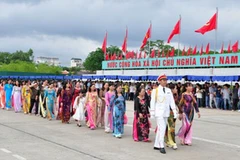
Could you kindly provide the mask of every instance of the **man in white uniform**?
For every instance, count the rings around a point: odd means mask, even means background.
[[[166,154],[166,152],[164,146],[164,139],[167,123],[168,118],[170,114],[170,106],[174,114],[174,118],[177,118],[177,114],[175,102],[173,96],[173,95],[170,89],[166,87],[167,83],[167,77],[164,73],[163,75],[160,75],[157,80],[159,82],[159,86],[157,88],[152,90],[151,97],[150,107],[151,116],[156,118],[157,124],[157,131],[155,139],[154,148],[156,150],[160,150],[161,153]]]

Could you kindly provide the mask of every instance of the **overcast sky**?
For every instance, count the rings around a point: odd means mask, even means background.
[[[151,20],[152,23],[152,40],[160,39],[166,41],[170,33],[178,19],[180,14],[182,18],[181,35],[181,47],[186,46],[205,45],[210,42],[211,49],[214,49],[215,32],[209,32],[203,35],[193,32],[208,21],[216,11],[217,6],[219,10],[217,38],[217,49],[219,49],[224,41],[226,49],[230,39],[232,43],[239,39],[240,20],[239,19],[240,13],[239,9],[240,5],[240,0],[144,0],[0,0],[0,51],[4,51],[13,52],[17,50],[22,50],[26,51],[30,48],[33,48],[35,57],[42,56],[59,57],[62,65],[70,65],[70,59],[74,57],[85,59],[90,51],[92,51],[101,46],[106,30],[108,30],[108,45],[116,45],[120,47],[123,41],[126,25],[129,31],[128,48],[135,49],[139,48]],[[178,38],[174,37],[171,45],[177,46]]]

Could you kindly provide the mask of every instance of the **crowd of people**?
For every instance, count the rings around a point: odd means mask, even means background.
[[[197,101],[198,106],[202,108],[206,108],[227,110],[238,111],[240,112],[240,92],[239,83],[235,83],[235,85],[231,86],[227,84],[221,85],[216,84],[218,83],[210,83],[206,82],[203,84],[196,83],[193,87],[192,93],[193,93]],[[144,85],[147,93],[150,95],[153,88],[154,89],[157,85],[158,87],[158,82],[154,83],[149,82],[145,84],[141,83],[132,83],[128,82],[130,83],[124,83],[123,85],[123,89],[126,100],[133,100],[135,99],[136,91],[138,88]],[[179,83],[176,83],[177,87],[177,91],[178,95],[181,95],[184,89],[184,85],[182,83],[178,82]],[[170,82],[167,86],[167,87],[172,84]]]
[[[126,100],[134,101],[133,137],[134,141],[139,141],[150,142],[149,135],[151,126],[150,117],[156,118],[157,126],[155,131],[156,135],[154,146],[154,150],[160,150],[161,153],[166,153],[165,148],[165,144],[173,149],[177,149],[175,136],[178,136],[182,145],[191,145],[192,141],[192,123],[194,116],[194,109],[200,118],[199,107],[223,109],[237,110],[240,94],[239,86],[236,82],[235,87],[230,90],[228,85],[220,86],[213,84],[205,83],[204,85],[196,84],[196,87],[188,82],[183,84],[179,83],[167,83],[167,79],[166,75],[160,75],[155,83],[124,83],[119,81],[113,82],[89,81],[66,81],[62,82],[52,80],[38,81],[1,80],[0,89],[0,107],[9,111],[12,107],[16,113],[21,112],[25,114],[40,116],[49,120],[55,119],[67,124],[70,123],[70,117],[77,121],[77,126],[81,128],[84,122],[89,129],[93,130],[99,127],[104,127],[105,133],[112,133],[114,137],[121,138],[124,132],[124,124],[127,124],[128,119],[126,115]],[[182,126],[176,134],[175,132],[175,123],[177,119],[182,120]]]
[[[0,107],[9,111],[12,107],[16,113],[23,111],[23,113],[31,115],[34,114],[50,120],[54,119],[59,120],[66,124],[70,123],[70,117],[78,121],[77,126],[82,127],[81,123],[85,121],[87,126],[92,130],[96,129],[97,127],[104,126],[106,134],[107,133],[113,132],[114,137],[121,138],[123,131],[123,126],[124,122],[127,123],[127,118],[125,114],[126,110],[126,102],[123,94],[122,93],[122,85],[119,83],[105,83],[101,89],[97,88],[96,89],[97,83],[93,82],[84,83],[80,81],[71,81],[61,82],[44,80],[46,81],[24,81],[14,80],[16,81],[8,80],[2,80],[0,86]]]

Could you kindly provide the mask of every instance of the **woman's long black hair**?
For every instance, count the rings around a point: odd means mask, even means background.
[[[145,89],[144,86],[143,87],[139,87],[137,91],[136,92],[136,96],[134,97],[138,97],[140,92],[141,92],[142,89]]]
[[[171,83],[170,85],[169,83],[169,88],[172,90],[178,85],[176,84]]]
[[[88,92],[91,92],[91,87],[95,84],[91,83],[88,89]]]
[[[63,82],[62,84],[63,88],[61,89],[65,90],[67,85],[67,82]]]
[[[20,87],[21,83],[21,82],[17,80],[15,82],[15,86]],[[19,84],[17,86],[16,82],[18,81]]]
[[[107,90],[108,93],[110,86],[111,85],[107,82],[104,82],[102,87],[102,91],[105,91],[105,86],[104,88],[105,84],[108,84],[109,86]]]
[[[121,84],[117,84],[115,87],[115,99],[118,98],[117,88],[120,86],[121,86]],[[121,93],[123,97],[123,93],[121,91]]]
[[[61,93],[63,89],[64,88],[59,88],[57,92],[57,98],[60,94],[61,96]]]
[[[191,84],[193,83],[187,82],[184,84],[183,83],[184,88],[183,89],[183,93],[186,92],[187,89],[186,88],[193,85]]]

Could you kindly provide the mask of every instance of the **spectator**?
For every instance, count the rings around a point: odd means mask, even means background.
[[[214,93],[216,92],[215,86],[213,83],[209,88],[209,97],[210,101],[209,104],[210,108],[213,108],[212,103],[213,101],[214,103],[216,108],[217,105],[216,100]]]
[[[128,83],[126,83],[123,85],[124,93],[125,100],[129,100],[129,87]]]
[[[233,100],[233,104],[232,108],[235,112],[238,108],[239,96],[238,97],[239,85],[238,83],[235,83],[235,85],[233,89],[233,98],[232,96]]]
[[[218,86],[216,92],[215,93],[216,97],[217,107],[215,108],[219,109],[222,109],[222,99],[223,101],[222,96],[222,87],[220,86]]]
[[[198,107],[203,107],[202,102],[202,92],[203,92],[201,88],[200,84],[197,84],[196,91],[197,103]]]
[[[227,110],[227,102],[230,110],[232,107],[230,101],[230,91],[227,85],[224,85],[224,89],[222,90],[224,103],[224,110]]]
[[[136,87],[134,83],[131,83],[130,90],[130,100],[134,101],[132,100],[134,100],[134,95],[136,91]]]

